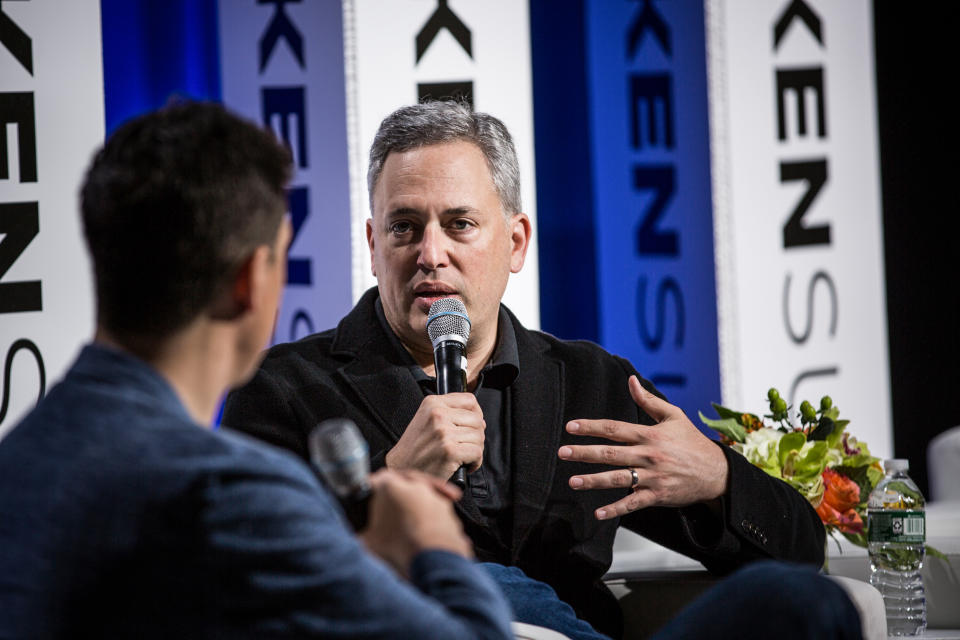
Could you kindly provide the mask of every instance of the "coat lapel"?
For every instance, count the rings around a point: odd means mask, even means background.
[[[513,519],[511,552],[515,563],[530,531],[540,518],[549,498],[557,463],[557,454],[563,427],[562,420],[564,369],[563,363],[547,354],[546,349],[535,341],[532,335],[510,314],[516,332],[520,366],[520,372],[512,388],[513,460]]]
[[[347,385],[351,387],[375,421],[394,444],[400,437],[420,406],[423,396],[422,391],[386,334],[376,314],[375,303],[379,293],[375,287],[366,292],[351,312],[339,323],[332,350],[335,355],[345,355],[353,358],[337,371]]]

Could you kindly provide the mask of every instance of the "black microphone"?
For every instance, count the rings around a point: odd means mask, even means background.
[[[308,437],[308,447],[311,464],[319,473],[338,498],[348,519],[356,531],[363,529],[367,522],[371,489],[368,479],[370,470],[368,445],[353,422],[345,418],[334,418],[322,422],[311,431]]]
[[[430,308],[427,321],[427,332],[433,346],[437,389],[438,394],[461,392],[466,391],[466,373],[467,363],[465,355],[465,349],[470,332],[471,324],[463,302],[455,298],[442,298],[434,301]],[[466,468],[460,465],[451,480],[461,488],[466,487]]]

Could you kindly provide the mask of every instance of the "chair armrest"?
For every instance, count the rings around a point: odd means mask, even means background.
[[[547,628],[531,624],[514,621],[511,625],[515,640],[569,640],[568,636]]]
[[[830,575],[830,579],[842,587],[858,611],[860,616],[862,633],[864,640],[887,640],[887,629],[885,608],[883,598],[879,591],[868,583],[847,577]]]

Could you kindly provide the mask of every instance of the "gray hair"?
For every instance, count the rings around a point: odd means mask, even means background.
[[[367,177],[371,211],[373,207],[373,192],[389,154],[435,144],[458,141],[467,141],[476,144],[484,155],[505,216],[521,212],[519,165],[512,139],[505,125],[498,119],[488,114],[473,111],[469,104],[457,101],[433,101],[403,107],[388,115],[382,122],[371,146]]]

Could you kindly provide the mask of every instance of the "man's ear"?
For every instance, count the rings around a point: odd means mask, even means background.
[[[375,245],[374,236],[373,221],[371,217],[366,220],[366,236],[370,253],[371,272],[375,278],[377,276],[374,255],[374,249]]]
[[[529,217],[523,213],[516,213],[511,216],[509,223],[509,227],[511,243],[511,256],[510,265],[512,273],[518,273],[522,268],[525,261],[525,257],[531,241],[532,235],[532,226]]]
[[[262,273],[265,262],[269,255],[269,248],[261,245],[243,261],[231,279],[227,282],[213,302],[210,309],[212,319],[227,321],[234,320],[251,310],[255,305],[258,284],[258,271]]]

